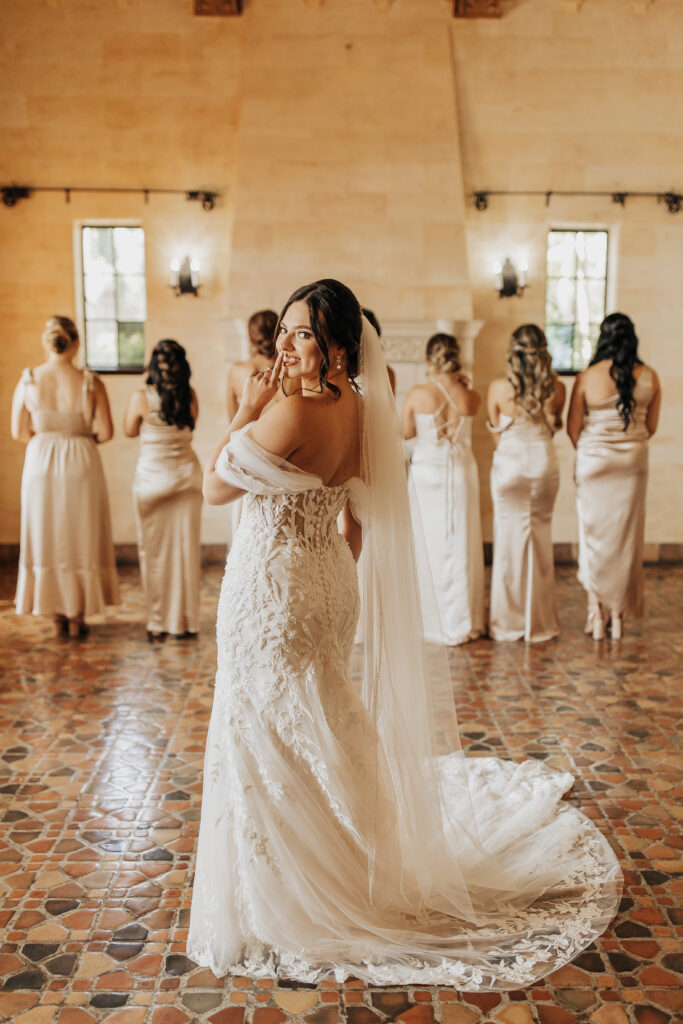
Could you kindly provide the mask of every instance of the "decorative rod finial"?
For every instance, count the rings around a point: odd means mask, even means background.
[[[658,201],[665,203],[669,212],[672,213],[678,213],[681,209],[681,204],[683,200],[683,196],[674,192],[668,192],[658,197]]]
[[[16,186],[4,186],[0,191],[0,195],[3,205],[9,208],[14,207],[20,199],[27,199],[30,195],[30,189],[26,187]]]
[[[485,191],[479,191],[474,193],[474,204],[477,210],[481,211],[485,211],[488,207],[488,193]]]

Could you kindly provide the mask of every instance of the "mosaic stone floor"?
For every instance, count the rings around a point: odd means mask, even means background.
[[[597,944],[531,991],[478,995],[430,988],[369,989],[359,982],[325,982],[317,987],[217,978],[185,958],[193,852],[198,826],[202,760],[215,662],[213,624],[220,572],[213,568],[204,574],[200,639],[151,645],[146,642],[137,574],[132,568],[122,572],[124,606],[85,641],[52,640],[48,622],[13,616],[13,572],[0,573],[0,616],[3,639],[1,704],[0,809],[0,1016],[22,1024],[186,1024],[280,1024],[288,1020],[310,1024],[533,1024],[665,1024],[683,1019],[683,961],[681,757],[675,743],[680,704],[681,600],[683,566],[647,569],[648,619],[618,643],[583,638],[583,596],[568,566],[557,572],[563,632],[559,640],[533,647],[480,641],[453,651],[461,727],[469,751],[540,758],[578,774],[571,799],[608,834],[623,863],[627,885],[618,917]]]

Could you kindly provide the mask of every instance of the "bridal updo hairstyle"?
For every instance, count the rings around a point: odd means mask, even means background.
[[[63,316],[53,316],[47,320],[42,337],[43,343],[52,351],[61,355],[79,340],[78,331],[75,324],[70,318]]]
[[[177,341],[170,339],[163,339],[155,346],[150,359],[146,383],[155,389],[160,399],[159,415],[164,422],[182,429],[186,427],[193,431],[195,422],[191,412],[192,394],[190,386],[191,369],[187,360],[185,350]]]
[[[516,404],[524,410],[528,416],[534,419],[542,415],[546,403],[553,395],[558,374],[553,371],[551,357],[547,347],[547,341],[544,333],[536,324],[527,324],[519,327],[512,335],[509,346],[507,363],[508,371],[507,379],[512,384]]]
[[[430,366],[430,371],[434,372],[454,374],[461,370],[461,362],[459,345],[455,336],[445,333],[436,333],[428,340],[426,348],[426,359]]]
[[[624,314],[616,312],[608,315],[602,322],[595,353],[589,365],[593,365],[604,360],[612,360],[610,375],[614,381],[619,395],[617,409],[624,423],[624,431],[628,428],[630,422],[634,415],[636,404],[633,395],[635,384],[633,369],[635,365],[642,365],[642,361],[638,356],[638,340],[633,323],[629,317]]]
[[[338,387],[328,379],[330,368],[330,345],[335,344],[345,351],[347,376],[353,383],[359,372],[360,344],[362,329],[362,317],[360,304],[351,290],[339,281],[332,279],[322,279],[311,284],[300,287],[288,299],[278,319],[275,336],[278,336],[281,322],[289,307],[295,302],[305,301],[310,312],[311,329],[322,357],[319,372],[320,391],[328,390],[337,399],[341,393]]]
[[[278,323],[278,317],[276,312],[272,310],[262,310],[253,314],[248,321],[248,334],[251,345],[257,353],[271,359],[275,356],[276,330]]]

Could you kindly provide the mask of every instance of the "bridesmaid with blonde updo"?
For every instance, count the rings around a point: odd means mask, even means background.
[[[16,603],[16,613],[53,616],[57,635],[79,637],[87,633],[85,618],[104,612],[105,606],[118,603],[118,590],[107,491],[97,445],[112,439],[113,428],[105,384],[90,370],[72,365],[80,344],[76,326],[68,317],[54,316],[47,321],[42,339],[46,360],[37,367],[24,370],[13,396],[11,432],[13,438],[27,444],[21,487],[21,541]]]
[[[566,389],[553,370],[544,332],[533,323],[518,328],[511,337],[508,352],[506,377],[492,382],[488,394],[488,425],[496,443],[491,473],[491,489],[494,513],[494,536],[490,612],[490,636],[499,641],[523,640],[530,642],[549,640],[559,632],[555,588],[551,521],[559,484],[559,468],[552,435],[561,428]]]
[[[478,469],[471,448],[471,422],[481,403],[481,396],[471,388],[462,370],[458,341],[452,334],[440,333],[430,338],[426,348],[428,383],[410,388],[403,409],[403,431],[406,439],[414,438],[410,474],[414,487],[413,514],[420,541],[424,535],[425,559],[420,542],[416,546],[422,594],[422,613],[426,640],[458,645],[476,638],[484,631],[484,568]]]

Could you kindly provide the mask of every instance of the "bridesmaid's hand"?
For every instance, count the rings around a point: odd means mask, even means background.
[[[272,368],[258,372],[247,379],[244,384],[240,404],[240,409],[249,409],[260,412],[267,405],[277,392],[283,362],[284,352],[280,352]]]

